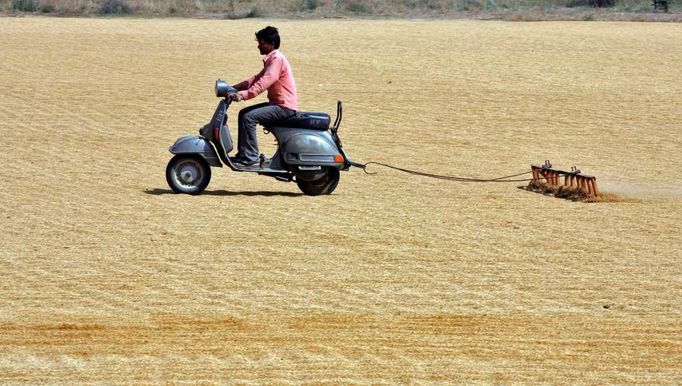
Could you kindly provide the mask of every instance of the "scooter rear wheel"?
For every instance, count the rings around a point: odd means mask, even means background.
[[[201,156],[181,154],[173,157],[169,162],[166,169],[166,179],[168,184],[173,191],[177,193],[182,193],[194,195],[200,194],[209,184],[211,177],[211,170],[210,166]]]
[[[340,174],[338,169],[329,167],[321,178],[309,182],[299,178],[295,179],[299,188],[305,195],[315,196],[325,194],[330,194],[337,188],[340,178]]]

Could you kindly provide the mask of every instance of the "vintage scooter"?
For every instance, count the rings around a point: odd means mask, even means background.
[[[342,102],[337,103],[337,116],[333,126],[329,127],[330,117],[327,113],[305,112],[298,112],[292,117],[278,121],[264,128],[266,133],[271,133],[276,137],[277,149],[272,158],[268,159],[261,154],[259,168],[244,169],[235,166],[228,155],[233,148],[233,143],[227,124],[227,112],[232,100],[232,95],[238,91],[220,78],[215,85],[216,96],[223,99],[219,103],[210,122],[201,129],[199,136],[193,135],[179,138],[168,150],[175,156],[169,161],[166,170],[166,179],[171,189],[176,192],[195,195],[200,193],[208,186],[211,176],[211,167],[221,167],[226,165],[235,172],[251,172],[289,182],[294,180],[305,195],[319,195],[333,193],[339,182],[341,170],[347,171],[353,163],[343,150],[338,134],[338,130],[342,117]]]

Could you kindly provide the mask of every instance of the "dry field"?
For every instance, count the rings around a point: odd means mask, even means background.
[[[461,21],[352,21],[65,19],[29,17],[0,19],[0,119],[2,183],[0,201],[0,383],[63,383],[104,381],[108,383],[209,382],[262,383],[682,383],[682,178],[682,24],[570,22],[522,23]],[[518,189],[520,184],[468,184],[417,177],[378,167],[373,177],[356,169],[342,175],[339,188],[331,196],[303,197],[295,184],[215,168],[208,190],[199,197],[171,194],[164,177],[168,146],[179,136],[196,132],[209,118],[217,102],[211,91],[216,77],[238,82],[261,67],[253,33],[269,23],[281,28],[283,48],[294,68],[303,109],[333,112],[337,98],[345,101],[345,117],[340,133],[348,152],[359,162],[380,161],[442,174],[489,177],[521,172],[546,159],[565,169],[574,165],[599,178],[601,188],[629,198],[627,202],[588,204],[563,200]],[[259,134],[262,148],[271,152],[273,137]],[[237,111],[250,103],[235,104],[229,122],[234,125]]]

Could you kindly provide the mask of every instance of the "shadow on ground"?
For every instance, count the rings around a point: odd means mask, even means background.
[[[240,191],[240,192],[221,190],[216,190],[212,191],[205,191],[201,193],[201,195],[216,196],[261,196],[270,197],[275,196],[296,197],[303,196],[303,193],[283,192],[253,191]],[[169,189],[162,189],[156,188],[154,189],[150,189],[144,190],[144,193],[151,195],[155,195],[178,194]]]

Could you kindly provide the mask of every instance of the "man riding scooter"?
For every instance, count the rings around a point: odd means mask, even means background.
[[[257,104],[241,110],[238,117],[238,139],[237,154],[230,159],[238,168],[249,169],[258,169],[260,165],[256,126],[257,124],[268,125],[295,115],[297,108],[297,93],[293,73],[290,65],[285,56],[278,50],[280,46],[280,38],[277,28],[269,26],[255,33],[258,44],[258,48],[261,55],[266,55],[263,59],[264,67],[262,71],[233,86],[239,91],[232,98],[233,102],[252,99],[267,89],[269,102]]]
[[[286,182],[295,182],[304,194],[313,196],[331,194],[336,188],[340,179],[340,171],[347,170],[354,164],[343,149],[338,133],[342,117],[342,103],[337,102],[337,117],[331,127],[328,113],[298,111],[296,88],[291,68],[287,60],[278,50],[280,41],[277,29],[270,26],[256,33],[260,52],[265,55],[264,70],[233,87],[219,78],[215,85],[215,96],[221,98],[210,122],[202,127],[198,135],[186,135],[178,138],[168,151],[173,155],[166,168],[166,180],[174,192],[196,195],[201,193],[209,184],[211,177],[211,167],[226,167],[237,172],[247,172],[270,177]],[[267,89],[269,102],[248,107],[239,112],[239,124],[238,153],[233,157],[228,156],[234,147],[227,122],[228,116],[227,111],[232,102],[254,98]],[[270,160],[259,154],[256,133],[256,124],[260,124],[276,138],[277,148]]]

